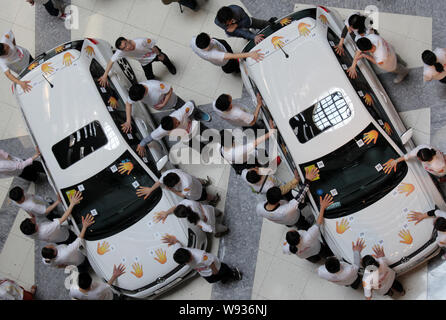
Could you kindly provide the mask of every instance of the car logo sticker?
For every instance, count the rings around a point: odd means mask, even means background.
[[[349,67],[345,64],[342,64],[342,66],[343,70],[347,70],[348,68]]]
[[[79,192],[80,191],[81,192],[85,190],[84,186],[82,185],[84,184],[81,184],[77,186]]]
[[[317,165],[319,169],[326,167],[325,166],[323,162],[324,161],[320,161],[316,163],[318,164]]]
[[[384,125],[383,121],[380,119],[378,119],[378,123],[382,126]]]
[[[398,192],[399,191],[395,190],[391,193],[393,197],[394,197],[398,196]]]
[[[127,261],[125,257],[122,257],[121,259],[121,263],[124,264],[126,264]]]
[[[110,245],[110,251],[114,251],[115,250],[115,246],[114,245]]]
[[[333,48],[335,45],[335,43],[334,42],[330,40],[329,43]]]
[[[148,159],[145,157],[143,157],[142,160],[146,163],[148,163]]]
[[[107,106],[107,108],[109,112],[113,112],[114,110],[111,106]]]
[[[118,170],[116,166],[117,165],[114,165],[110,167],[110,169],[112,172],[113,173],[114,173]]]
[[[92,209],[90,212],[92,216],[96,216],[98,213],[96,209]]]
[[[361,139],[356,142],[359,148],[360,147],[364,146],[364,141]]]
[[[333,197],[337,195],[338,195],[338,193],[336,189],[332,189],[330,192],[330,193]]]
[[[140,261],[139,257],[135,256],[137,257],[134,257],[134,262],[139,262]]]
[[[107,91],[104,87],[100,87],[100,91],[103,93],[106,93]]]
[[[70,43],[68,45],[67,43],[64,47],[66,48],[64,49],[71,48],[72,44]]]
[[[130,140],[134,139],[133,138],[132,134],[128,133],[127,135]]]
[[[360,97],[364,97],[364,95],[363,91],[359,91],[357,92]]]
[[[155,238],[160,239],[161,238],[161,234],[159,232],[155,232],[157,233],[154,233]]]
[[[382,171],[383,168],[381,164],[377,164],[375,167],[375,168],[378,172]]]
[[[139,187],[140,185],[138,181],[134,181],[132,184],[132,185],[135,189]]]
[[[149,248],[149,253],[151,256],[155,256],[155,252],[153,251],[154,250]]]

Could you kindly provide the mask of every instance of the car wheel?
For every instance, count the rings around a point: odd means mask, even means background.
[[[125,58],[120,58],[122,59],[117,60],[117,62],[123,72],[128,80],[133,84],[137,82],[136,76],[131,66]]]

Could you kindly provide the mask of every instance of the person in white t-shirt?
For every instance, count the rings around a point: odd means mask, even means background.
[[[422,58],[424,65],[423,78],[425,82],[433,80],[438,80],[442,83],[446,83],[446,48],[436,48],[433,52],[429,50],[424,51],[422,54]]]
[[[326,280],[341,286],[351,286],[354,290],[358,288],[361,282],[361,278],[358,272],[360,265],[360,253],[365,248],[365,244],[363,239],[359,238],[356,242],[356,244],[352,242],[353,256],[353,265],[340,260],[335,256],[326,258],[325,265],[320,266],[318,269],[318,273],[319,277]]]
[[[393,291],[397,291],[401,296],[405,295],[405,291],[401,283],[396,278],[396,272],[388,266],[388,262],[385,256],[383,247],[375,246],[373,248],[375,258],[371,255],[367,255],[362,258],[362,264],[365,269],[362,281],[365,297],[367,300],[371,300],[374,293],[380,295],[386,295],[393,296]]]
[[[384,173],[389,174],[393,169],[395,173],[397,168],[398,163],[404,161],[408,161],[416,158],[421,162],[425,170],[438,178],[440,182],[444,182],[446,175],[446,155],[440,151],[435,149],[430,146],[426,145],[420,145],[415,148],[403,156],[396,159],[391,159],[384,164]]]
[[[242,273],[236,268],[232,268],[223,262],[220,261],[217,256],[203,250],[190,248],[185,248],[175,236],[167,234],[162,239],[163,243],[168,243],[169,246],[174,245],[178,247],[174,253],[173,258],[180,265],[186,264],[199,273],[204,279],[210,283],[214,283],[220,281],[223,283],[233,280],[238,281],[242,279]]]
[[[144,197],[145,201],[154,190],[161,186],[165,186],[169,190],[173,192],[181,198],[198,201],[207,201],[210,205],[215,206],[221,198],[218,193],[214,197],[206,192],[206,187],[211,184],[210,178],[208,176],[206,180],[197,178],[179,169],[172,169],[164,172],[161,176],[159,181],[156,181],[152,187],[145,187],[141,186],[137,189],[136,193],[138,197]]]
[[[272,169],[269,167],[272,165],[277,168],[281,164],[281,159],[279,155],[273,161],[267,168],[263,167],[256,167],[249,169],[242,169],[241,176],[244,181],[247,182],[254,192],[261,194],[265,194],[270,188],[275,187],[280,185],[280,183],[274,175]],[[295,187],[296,186],[292,186],[290,190]]]
[[[36,223],[36,217],[28,218],[22,221],[20,225],[20,230],[25,234],[36,240],[39,240],[47,242],[53,242],[57,244],[66,244],[71,243],[75,238],[76,240],[76,235],[71,230],[64,226],[60,225],[65,222],[71,214],[74,207],[76,205],[82,200],[82,195],[79,191],[75,191],[77,192],[71,197],[70,201],[70,205],[61,218],[55,219],[51,222]]]
[[[88,262],[86,259],[84,254],[80,251],[80,247],[83,243],[83,241],[87,228],[95,222],[93,217],[90,213],[85,216],[86,217],[82,216],[82,229],[77,239],[68,245],[64,244],[55,246],[51,244],[43,247],[41,252],[42,256],[42,260],[44,264],[59,268],[64,268],[69,265],[73,265],[78,267],[79,271],[82,272],[88,269]]]
[[[192,38],[190,45],[195,54],[196,54],[201,58],[217,66],[220,66],[225,73],[239,73],[240,71],[238,59],[251,58],[258,62],[263,60],[264,54],[260,53],[261,49],[249,52],[234,54],[232,49],[228,43],[225,40],[212,38],[206,33],[201,33],[197,36]]]
[[[347,71],[348,75],[353,79],[357,78],[357,73],[356,68],[358,61],[364,58],[368,60],[384,71],[395,73],[396,75],[393,82],[396,84],[401,83],[410,71],[398,61],[397,55],[393,47],[385,40],[381,37],[375,34],[370,34],[357,40],[356,43],[359,50],[357,51],[351,67]]]
[[[446,212],[438,209],[434,209],[424,213],[413,211],[408,215],[408,221],[414,221],[415,225],[427,218],[436,218],[433,220],[434,228],[437,231],[437,235],[436,242],[440,247],[444,249],[444,254],[440,257],[444,260],[446,260]]]
[[[205,232],[215,234],[216,239],[225,235],[229,232],[229,228],[216,220],[222,216],[222,212],[218,209],[210,205],[206,205],[196,201],[185,199],[178,204],[178,205],[171,208],[167,211],[161,211],[154,214],[154,221],[164,223],[168,216],[173,213],[178,218],[186,218],[191,223],[200,227]]]
[[[93,282],[91,277],[89,273],[85,272],[79,273],[78,277],[77,286],[73,285],[70,289],[70,298],[77,300],[114,300],[115,295],[111,287],[115,280],[125,273],[125,267],[123,264],[119,264],[119,266],[114,265],[113,270],[112,276],[107,283],[101,282]]]
[[[115,43],[116,51],[107,65],[105,72],[98,80],[101,86],[105,87],[108,83],[108,75],[113,65],[113,63],[122,58],[131,58],[136,60],[141,63],[141,65],[145,73],[147,80],[151,80],[155,78],[153,72],[152,63],[155,61],[161,61],[167,68],[171,74],[176,75],[176,68],[165,53],[162,53],[161,49],[155,45],[155,41],[149,38],[137,38],[130,40],[120,36]]]
[[[26,290],[14,281],[9,279],[0,279],[0,300],[33,300],[37,289],[37,285],[33,285],[30,292]]]
[[[186,103],[173,92],[173,88],[167,83],[156,80],[147,80],[131,86],[129,90],[129,98],[126,102],[126,122],[121,125],[123,132],[127,133],[132,130],[131,126],[132,104],[138,101],[140,101],[157,110],[162,110],[174,108],[178,109]]]
[[[261,108],[263,104],[262,99],[259,93],[257,93],[257,105],[254,114],[249,112],[241,105],[233,101],[232,97],[227,94],[223,94],[218,97],[213,103],[213,110],[223,119],[227,121],[231,124],[235,126],[246,127],[250,127],[255,125],[257,121]]]
[[[8,78],[13,82],[17,84],[22,88],[24,92],[29,92],[32,87],[29,83],[31,82],[30,80],[24,81],[19,80],[18,78],[11,73],[11,70],[17,74],[20,74],[34,59],[31,55],[28,50],[20,46],[16,45],[16,40],[12,30],[10,30],[0,38],[0,67]]]
[[[9,191],[9,197],[15,204],[26,212],[32,217],[37,216],[42,217],[46,217],[50,220],[53,220],[57,215],[53,212],[56,208],[62,201],[59,195],[57,200],[51,204],[49,204],[43,199],[39,196],[31,194],[25,193],[21,187],[16,186]]]
[[[26,2],[30,3],[31,6],[34,6],[34,4],[38,4],[43,5],[46,10],[50,15],[58,18],[64,21],[68,20],[71,16],[66,14],[61,10],[63,9],[60,5],[56,0],[26,0]],[[55,3],[52,2],[54,1]]]
[[[28,181],[35,182],[39,179],[39,174],[41,173],[45,174],[45,171],[41,162],[35,160],[41,155],[40,150],[36,146],[36,151],[34,155],[25,160],[19,158],[11,155],[4,150],[0,149],[0,174],[10,176],[17,176]]]
[[[328,247],[320,242],[320,227],[323,223],[324,219],[324,215],[326,208],[333,204],[333,197],[327,193],[324,198],[320,197],[320,210],[318,218],[315,224],[306,231],[304,230],[291,230],[286,233],[286,242],[283,244],[282,249],[284,254],[296,254],[299,258],[306,259],[311,262],[314,263],[318,262],[321,258],[327,255],[330,251]]]

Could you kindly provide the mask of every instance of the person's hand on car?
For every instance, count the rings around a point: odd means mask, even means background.
[[[169,213],[165,211],[161,211],[156,213],[155,213],[154,217],[154,221],[157,223],[161,222],[164,223],[167,218],[169,214]]]
[[[408,214],[408,221],[411,222],[415,222],[415,225],[422,221],[423,220],[429,217],[426,213],[417,212],[412,210],[410,214]]]
[[[396,168],[398,163],[395,159],[391,159],[385,163],[383,167],[384,172],[387,174],[391,173],[392,169],[395,173],[396,172]]]
[[[315,167],[310,170],[307,170],[306,172],[306,176],[305,176],[307,180],[312,181],[318,177],[319,175],[319,169]]]
[[[343,56],[345,52],[344,49],[342,39],[339,44],[334,47],[335,48],[335,52],[340,56]]]
[[[105,74],[101,76],[98,80],[99,84],[103,87],[109,86],[108,85],[108,75]]]
[[[167,234],[162,237],[162,242],[168,244],[168,247],[177,243],[179,243],[179,241],[175,236],[168,234]]]
[[[263,39],[264,41],[264,36],[263,34],[259,34],[255,36],[254,40],[255,44],[259,44]]]
[[[136,149],[137,152],[139,156],[144,157],[146,155],[146,151],[145,147],[138,144],[137,148]]]
[[[140,186],[136,191],[137,196],[140,197],[144,197],[144,201],[145,200],[149,197],[152,192],[153,191],[151,187],[144,187]]]
[[[355,79],[357,78],[357,74],[356,67],[352,66],[351,67],[347,69],[347,73],[350,78]]]
[[[74,206],[80,203],[81,200],[83,199],[82,194],[80,191],[76,191],[71,197],[69,200],[70,200],[70,206]]]
[[[126,122],[122,124],[121,127],[122,131],[125,133],[127,133],[132,131],[132,127],[131,122]]]
[[[330,194],[326,194],[323,199],[320,195],[320,209],[323,210],[324,210],[333,204],[333,198]]]
[[[352,247],[353,251],[358,251],[360,253],[366,246],[364,240],[365,239],[359,238],[358,238],[356,242],[356,245],[353,241],[352,243]]]
[[[256,61],[257,62],[262,61],[264,58],[264,54],[260,52],[262,50],[260,49],[253,51],[250,53],[250,57]]]

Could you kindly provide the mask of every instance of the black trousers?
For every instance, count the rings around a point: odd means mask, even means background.
[[[57,16],[59,15],[59,11],[56,7],[55,9],[53,2],[52,4],[52,0],[49,0],[44,6],[47,12],[52,16]]]
[[[225,283],[230,280],[234,280],[236,279],[236,275],[235,271],[226,264],[222,262],[221,261],[221,266],[219,271],[216,275],[212,275],[208,277],[203,277],[204,279],[210,283],[214,283],[220,281],[223,283]]]
[[[300,215],[299,219],[295,225],[296,226],[298,230],[308,230],[311,226],[311,224],[306,220],[304,216],[300,213]]]
[[[389,295],[392,290],[392,289],[400,293],[404,291],[404,289],[402,285],[399,281],[395,279],[393,283],[391,289],[384,295]]]
[[[442,83],[446,84],[446,77],[440,80],[438,80]]]
[[[34,162],[30,165],[24,168],[22,172],[19,176],[19,177],[29,181],[36,182],[39,176],[39,173],[45,173],[43,166],[39,161],[32,161]]]
[[[77,235],[70,229],[68,229],[69,231],[69,235],[68,239],[62,242],[55,243],[58,245],[64,244],[68,245],[70,244],[77,239]]]
[[[333,256],[333,254],[329,248],[325,243],[322,243],[320,252],[316,255],[306,258],[309,261],[313,263],[317,263],[321,258],[325,258],[329,256]]]
[[[240,72],[239,61],[236,59],[229,59],[226,65],[222,66],[222,70],[226,73],[228,74],[233,73],[238,73]],[[229,44],[224,40],[222,39],[213,38],[222,44],[224,46],[228,53],[233,53],[233,51]]]
[[[179,2],[180,4],[189,8],[193,10],[195,10],[197,8],[197,4],[198,5],[196,0],[180,0]]]
[[[349,286],[352,288],[356,290],[359,286],[361,282],[362,279],[358,273],[356,280]]]
[[[172,67],[173,65],[168,56],[166,55],[168,54],[163,53],[161,49],[156,46],[155,46],[160,52],[162,54],[165,56],[164,60],[159,60],[159,56],[157,55],[153,61],[152,61],[148,64],[144,66],[142,66],[143,69],[147,80],[150,80],[155,78],[153,71],[152,63],[156,61],[161,61],[168,69]]]

